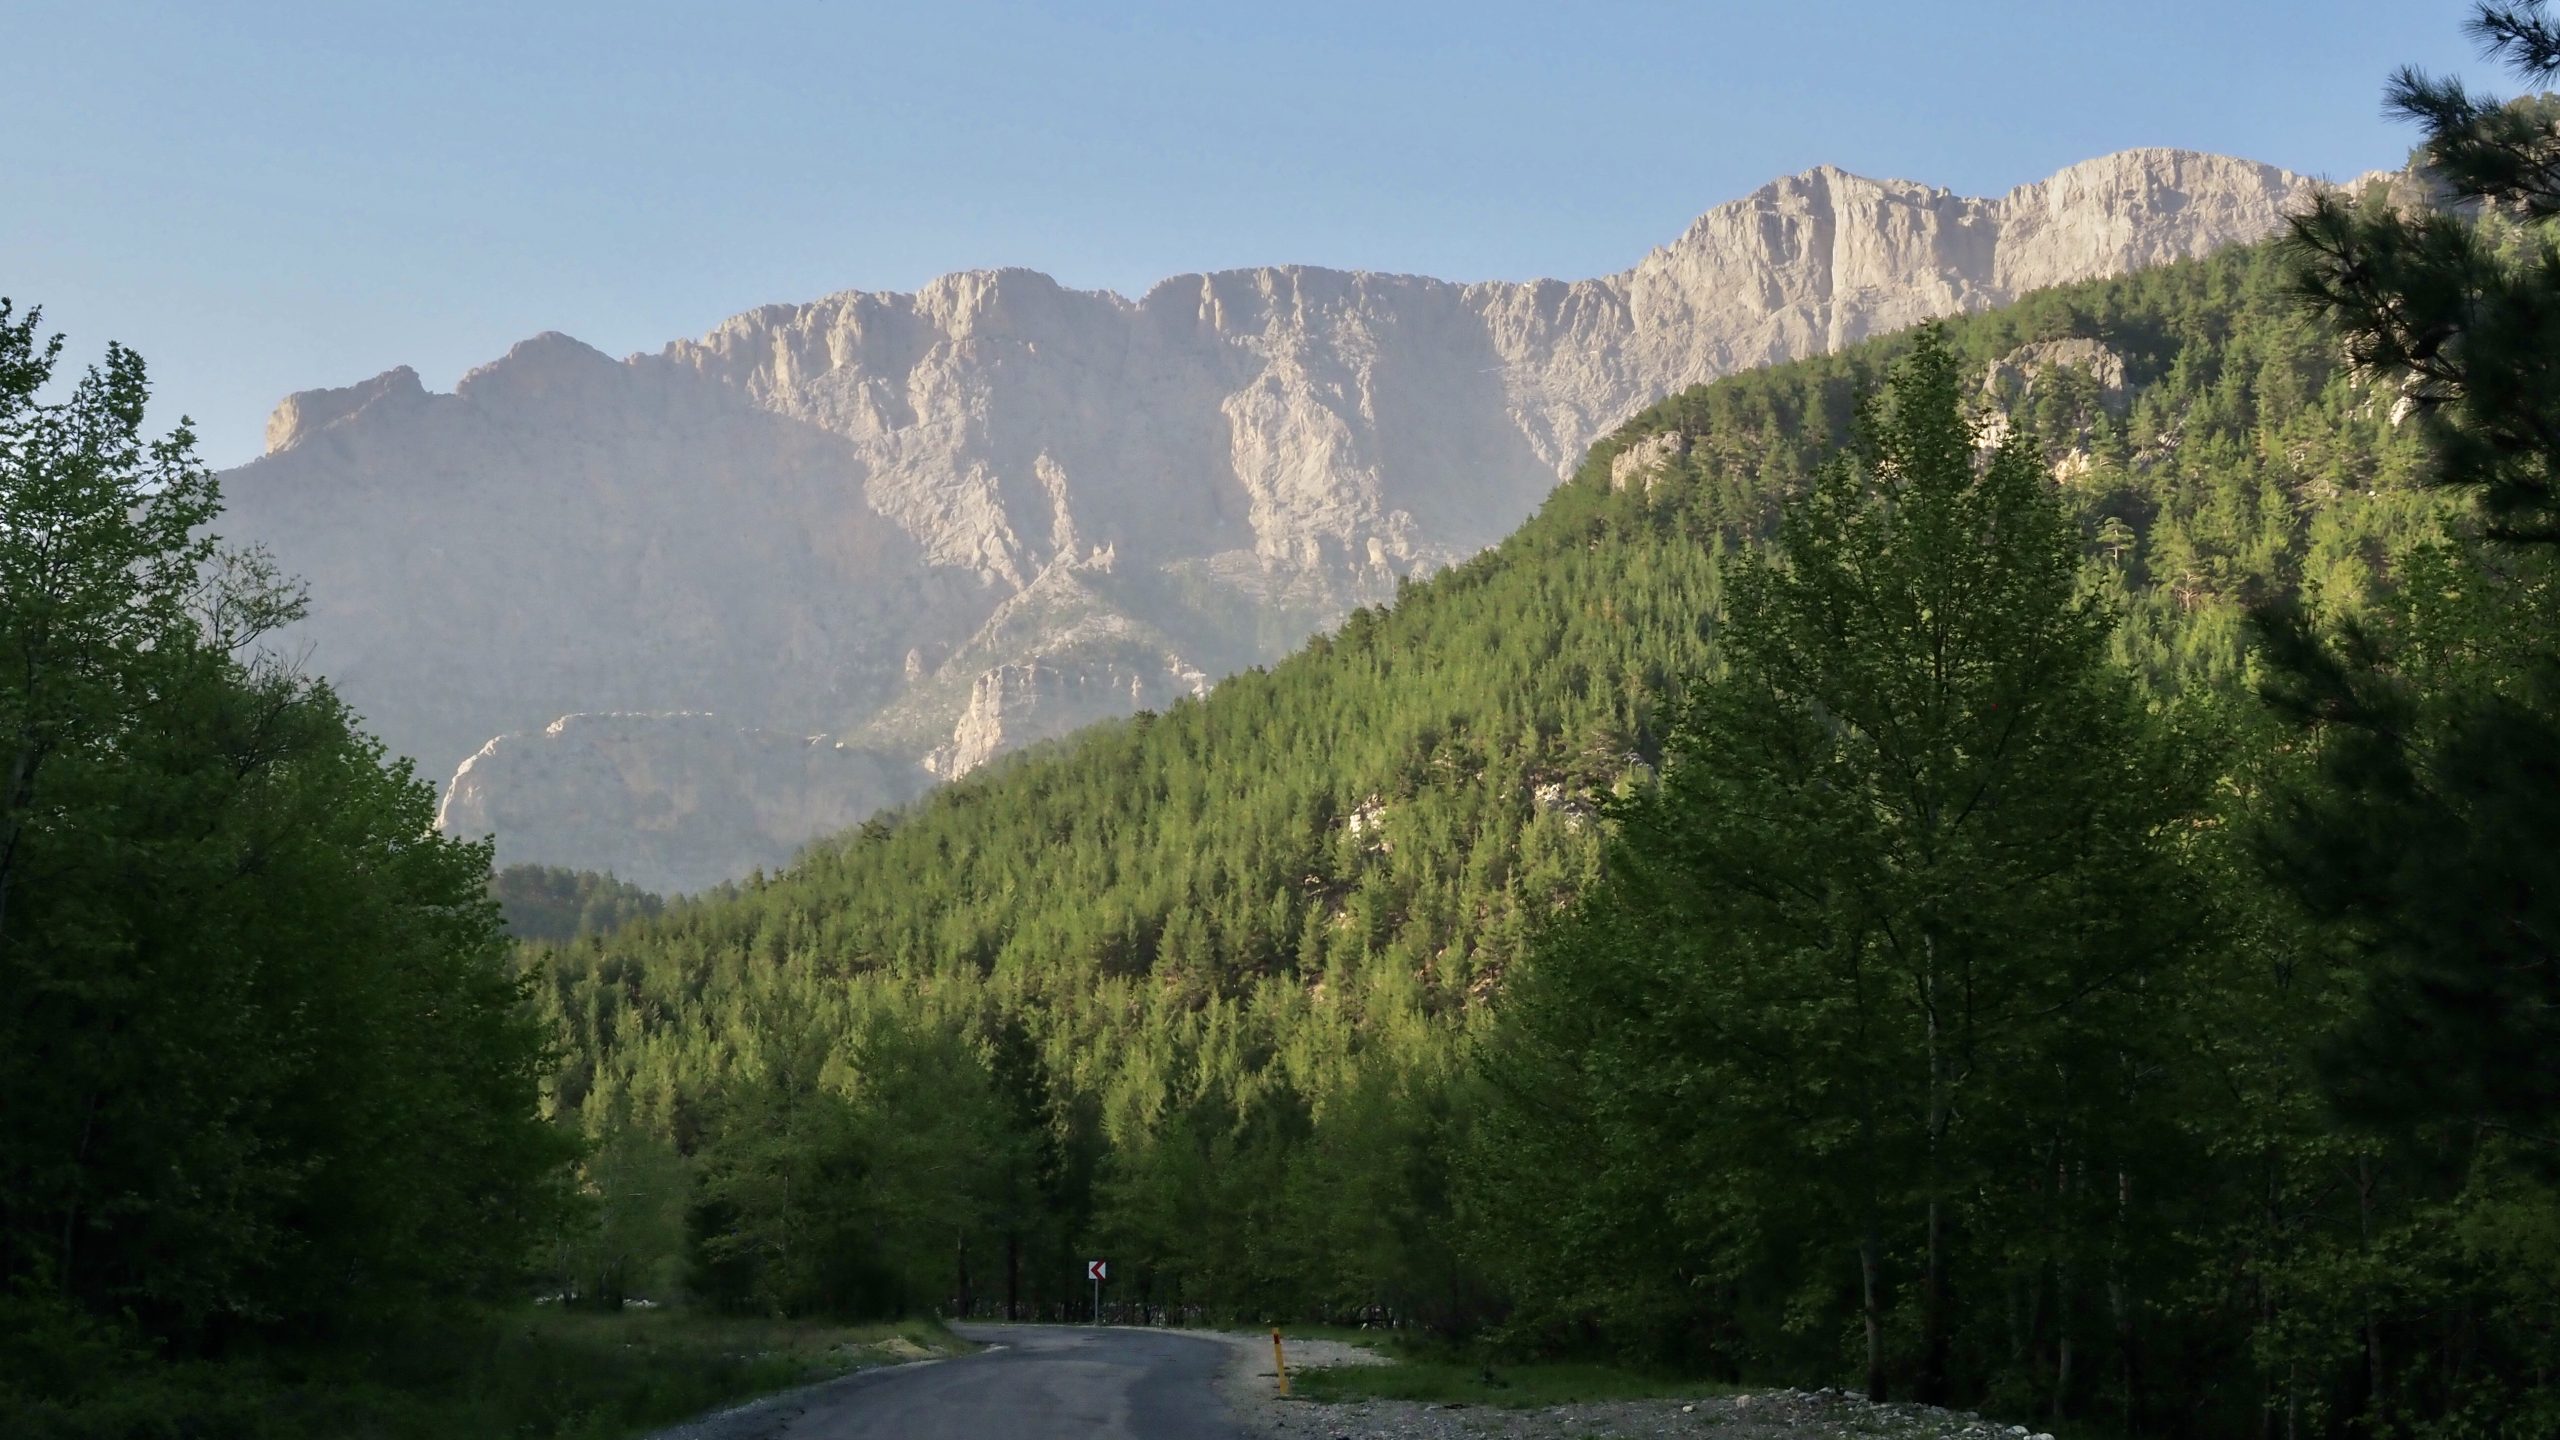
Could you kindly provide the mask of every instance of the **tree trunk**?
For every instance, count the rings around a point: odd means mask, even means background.
[[[2261,1440],[2273,1440],[2276,1427],[2275,1378],[2271,1370],[2261,1370],[2260,1428]],[[2273,1333],[2276,1308],[2262,1280],[2253,1284],[2257,1292],[2260,1333]]]
[[[1887,1396],[1882,1336],[1884,1300],[1880,1271],[1882,1250],[1882,1202],[1877,1190],[1882,1168],[1878,1148],[1872,1081],[1862,1088],[1859,1115],[1859,1137],[1864,1175],[1859,1194],[1862,1211],[1859,1245],[1868,1400],[1883,1404]],[[1862,1017],[1867,1009],[1861,971],[1859,1005]]]
[[[2363,1328],[2369,1379],[2366,1415],[2378,1422],[2387,1400],[2384,1361],[2377,1319],[2369,1308],[2365,1311]],[[2369,1253],[2372,1247],[2372,1211],[2376,1181],[2373,1174],[2370,1155],[2359,1155],[2357,1165],[2359,1220],[2361,1248]]]
[[[1915,1390],[1922,1404],[1945,1405],[1947,1344],[1944,1311],[1944,1236],[1941,1198],[1943,1186],[1941,1144],[1946,1126],[1945,1063],[1942,1053],[1936,989],[1934,936],[1922,934],[1925,962],[1923,994],[1927,1032],[1926,1229],[1922,1306],[1921,1362]]]
[[[1020,1320],[1020,1237],[1018,1231],[1008,1231],[1006,1239],[1006,1319],[1011,1322]]]
[[[2130,1173],[2119,1169],[2117,1175],[2118,1211],[2118,1231],[2108,1290],[2116,1337],[2124,1432],[2136,1433],[2140,1419],[2139,1376],[2135,1352],[2135,1335],[2131,1303],[2125,1271],[2125,1253],[2128,1243],[2130,1204]]]
[[[96,1120],[103,1096],[92,1089],[83,1108],[83,1122],[71,1169],[71,1192],[66,1201],[57,1259],[57,1285],[64,1296],[74,1295],[77,1224],[82,1205],[86,1166],[95,1136]]]
[[[2021,1321],[2020,1280],[2013,1274],[2008,1283],[2004,1286],[2010,1362],[2013,1366],[2024,1366],[2027,1355],[2027,1341]]]
[[[2065,1418],[2067,1411],[2067,1397],[2073,1381],[2073,1341],[2069,1324],[2071,1294],[2068,1267],[2067,1263],[2059,1267],[2057,1277],[2057,1356],[2050,1413],[2052,1419],[2057,1422]]]
[[[2055,1166],[2053,1203],[2057,1245],[2055,1268],[2057,1355],[2050,1412],[2056,1423],[2064,1418],[2073,1377],[2073,1340],[2072,1331],[2074,1280],[2068,1241],[2069,1166],[2067,1161]]]
[[[32,802],[36,768],[42,757],[41,749],[32,742],[22,743],[13,761],[5,790],[0,790],[0,943],[6,940],[8,902],[16,866],[16,852],[23,829],[22,814]]]
[[[1946,1402],[1946,1378],[1947,1342],[1944,1321],[1944,1298],[1942,1206],[1934,1194],[1927,1203],[1927,1251],[1923,1298],[1921,1367],[1916,1388],[1918,1399],[1925,1404],[1942,1407]]]
[[[1887,1397],[1882,1344],[1882,1303],[1879,1269],[1879,1239],[1872,1222],[1859,1247],[1862,1285],[1867,1397],[1871,1402],[1883,1403]]]

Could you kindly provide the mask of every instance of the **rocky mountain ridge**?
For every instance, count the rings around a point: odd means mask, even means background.
[[[1591,280],[1471,283],[1290,265],[1172,277],[1138,298],[1071,290],[1031,270],[954,273],[912,294],[857,292],[741,313],[703,337],[618,362],[557,334],[536,337],[437,396],[406,370],[285,400],[269,425],[267,456],[225,476],[228,539],[262,544],[313,585],[313,616],[292,636],[394,748],[436,774],[469,756],[446,797],[447,828],[498,834],[501,858],[610,869],[657,889],[688,889],[784,860],[795,845],[1007,750],[1103,716],[1165,705],[1392,594],[1398,577],[1460,560],[1516,527],[1597,438],[1645,403],[1684,386],[2061,283],[2192,255],[2271,233],[2312,182],[2248,161],[2154,149],[2105,156],[1992,200],[1821,167],[1717,208],[1627,270]],[[826,780],[772,761],[770,735],[824,737]],[[555,717],[616,712],[609,764],[580,724],[546,730]],[[792,804],[769,804],[766,785],[798,787]],[[608,834],[657,835],[640,851]]]

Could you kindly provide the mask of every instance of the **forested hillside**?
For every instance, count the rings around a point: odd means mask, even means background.
[[[543,866],[521,865],[497,869],[489,885],[511,935],[522,940],[565,941],[610,930],[632,918],[658,913],[664,907],[661,897],[608,875]]]
[[[1390,974],[1435,1015],[1464,1010],[1517,950],[1522,923],[1576,889],[1596,852],[1589,806],[1651,758],[1656,708],[1678,681],[1708,667],[1720,558],[1773,524],[1778,506],[1846,436],[1857,403],[1906,342],[1893,339],[1700,387],[1655,406],[1601,446],[1531,524],[1495,550],[1404,592],[1270,670],[1236,677],[1206,701],[1090,730],[810,852],[795,868],[554,961],[564,978],[593,969],[613,985],[560,984],[601,1074],[644,1075],[667,1063],[658,1038],[728,1033],[667,1008],[678,994],[721,1002],[784,976],[983,980],[1004,1003],[1055,1002],[1052,1064],[1067,1066],[1089,1023],[1115,1028],[1134,995],[1169,1015],[1242,1000],[1266,980],[1339,995]],[[2353,604],[2387,550],[2427,532],[2431,505],[2406,483],[2418,452],[2378,398],[2346,377],[2335,342],[2297,308],[2272,249],[2262,247],[2036,296],[2010,309],[1952,323],[1948,344],[1986,387],[1981,406],[2014,413],[2053,463],[2122,619],[2116,653],[2164,690],[2240,674],[2246,602],[2296,587],[2334,607]],[[2096,367],[2018,364],[2043,342],[2076,337]],[[2125,380],[2112,394],[2093,371],[2121,363]],[[585,1096],[585,1063],[565,1095]]]
[[[2338,1236],[2418,1213],[2317,1117],[2304,1032],[2272,1022],[2344,1006],[2331,988],[2270,992],[2229,976],[2307,963],[2269,900],[2233,879],[2178,946],[2233,989],[2154,1057],[2183,1099],[2137,1118],[2146,1161],[2196,1178],[2182,1210],[2144,1215],[2181,1237],[2135,1256],[2131,1230],[2097,1230],[2118,1269],[2061,1259],[2052,1227],[1968,1210],[1981,1258],[1954,1337],[1917,1319],[1915,1288],[1870,1306],[1875,1349],[1861,1339],[1857,1275],[1765,1235],[1749,1246],[1642,1185],[1685,1183],[1714,1211],[1716,1168],[1611,1174],[1587,1129],[1531,1124],[1536,1164],[1517,1164],[1520,1117],[1483,1057],[1517,1048],[1499,1021],[1514,974],[1600,876],[1611,814],[1651,791],[1683,693],[1718,672],[1728,562],[1766,540],[1912,343],[1907,335],[1723,381],[1663,401],[1607,440],[1521,533],[1199,702],[1101,727],[1008,761],[735,890],[532,956],[569,1049],[556,1099],[634,1175],[586,1266],[750,1305],[887,1310],[926,1302],[1057,1314],[1081,1303],[1081,1256],[1111,1255],[1117,1304],[1253,1316],[1378,1313],[1535,1347],[1592,1344],[1735,1373],[1837,1378],[1867,1352],[1896,1385],[2066,1414],[2101,1408],[2149,1425],[2178,1397],[2227,1388],[2232,1399],[2194,1423],[2247,1429],[2259,1405],[2343,1404]],[[2206,783],[2177,823],[2222,835],[2220,802],[2264,786],[2278,737],[2246,697],[2248,607],[2294,596],[2331,619],[2363,612],[2399,555],[2437,533],[2445,503],[2412,483],[2425,453],[2394,392],[2358,383],[2335,336],[2293,294],[2290,261],[2270,245],[2048,293],[1944,328],[1961,408],[1989,446],[2012,428],[2076,533],[2084,594],[2111,616],[2103,648]],[[2244,864],[2219,840],[2185,847],[2192,905]],[[2073,1180],[2070,1205],[2103,1214],[2110,1172]],[[1671,1088],[1664,1106],[1714,1106],[1714,1094]],[[2136,1296],[2119,1283],[2134,1262],[2159,1282]]]

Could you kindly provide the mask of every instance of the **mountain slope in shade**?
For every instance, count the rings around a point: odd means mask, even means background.
[[[447,801],[448,828],[497,831],[502,859],[626,869],[626,879],[675,888],[768,865],[906,787],[774,779],[769,735],[842,737],[839,770],[931,781],[1099,716],[1155,706],[1282,652],[1398,583],[1482,549],[1521,522],[1595,439],[1651,399],[1737,369],[1822,352],[1936,314],[1982,309],[2041,286],[2118,272],[2270,234],[2311,182],[2249,161],[2154,149],[2103,157],[1993,200],[1818,168],[1717,208],[1625,272],[1592,280],[1472,283],[1290,266],[1173,277],[1135,301],[1016,270],[951,274],[911,295],[863,292],[743,313],[702,338],[617,362],[561,336],[537,337],[438,396],[403,369],[353,388],[291,396],[270,423],[268,455],[225,476],[228,538],[262,544],[313,585],[314,613],[293,637],[389,742],[434,774],[477,757]],[[699,826],[671,789],[679,776],[804,785],[789,805],[750,795]],[[615,712],[617,765],[561,756],[548,722],[574,712]],[[645,814],[665,821],[645,855],[601,841],[602,817]]]

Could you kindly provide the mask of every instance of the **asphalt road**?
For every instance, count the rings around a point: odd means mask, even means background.
[[[1166,1332],[1080,1326],[953,1326],[956,1333],[994,1348],[967,1357],[865,1373],[796,1393],[779,1401],[667,1433],[664,1440],[1068,1440],[1245,1440],[1217,1393],[1214,1380],[1230,1353],[1221,1342]]]

